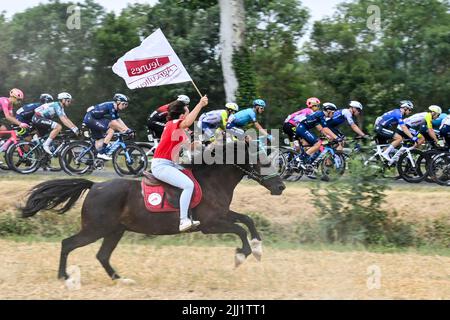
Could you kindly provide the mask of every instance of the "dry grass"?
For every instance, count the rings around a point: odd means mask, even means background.
[[[81,269],[82,286],[80,290],[68,291],[61,282],[56,279],[59,251],[59,243],[22,243],[0,240],[0,249],[3,258],[0,262],[0,299],[450,299],[450,258],[402,254],[381,254],[362,252],[345,252],[266,249],[261,263],[251,257],[238,269],[233,268],[233,247],[176,247],[168,246],[161,248],[149,245],[119,245],[111,260],[119,273],[138,281],[135,286],[113,284],[95,258],[98,244],[79,249],[70,256],[69,263],[78,265]],[[377,265],[381,271],[381,288],[368,290],[368,278],[367,267]]]

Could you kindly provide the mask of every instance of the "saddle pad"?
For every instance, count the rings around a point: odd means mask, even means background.
[[[145,205],[148,211],[154,213],[179,211],[179,209],[172,206],[169,202],[167,193],[162,185],[155,186],[151,186],[145,185],[143,181],[141,181],[142,194],[143,196]],[[181,171],[188,176],[194,183],[194,190],[190,205],[190,208],[194,208],[201,202],[202,196],[202,190],[199,184],[193,175],[191,170],[185,169]],[[179,203],[179,197],[175,200]]]

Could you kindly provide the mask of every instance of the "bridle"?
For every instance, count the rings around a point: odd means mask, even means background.
[[[278,176],[280,175],[277,173],[276,173],[269,175],[263,176],[261,175],[255,170],[254,165],[250,165],[251,169],[251,171],[249,171],[239,165],[235,164],[232,164],[247,175],[247,176],[256,181],[259,183],[263,183],[265,181]]]

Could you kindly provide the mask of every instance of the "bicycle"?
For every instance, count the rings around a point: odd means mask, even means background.
[[[147,129],[147,136],[148,142],[136,142],[136,145],[143,149],[149,161],[151,161],[151,158],[153,158],[154,153],[156,149],[159,144],[160,139],[156,138],[156,133],[152,131]]]
[[[403,178],[406,182],[415,183],[421,182],[424,178],[423,174],[419,171],[416,163],[418,158],[423,153],[419,150],[415,149],[415,145],[412,145],[410,140],[403,141],[401,147],[396,152],[389,162],[381,155],[390,144],[380,144],[378,140],[376,140],[376,144],[373,150],[374,153],[368,159],[364,161],[364,165],[374,168],[375,170],[385,178],[391,178],[396,179]]]
[[[4,139],[0,141],[0,149],[1,157],[4,161],[0,161],[0,169],[5,170],[9,170],[11,169],[9,165],[8,166],[7,155],[7,151],[11,145],[16,145],[20,140],[19,138],[25,131],[16,125],[9,130],[0,130],[0,134],[3,135],[9,134],[11,136],[7,139],[5,141]]]
[[[322,180],[328,181],[332,177],[341,175],[345,172],[346,162],[343,154],[335,150],[336,143],[330,143],[327,141],[323,141],[319,151],[318,151],[310,157],[310,163],[304,163],[301,159],[305,157],[306,153],[306,146],[300,145],[300,150],[298,153],[294,148],[285,146],[281,147],[280,168],[280,175],[283,179],[287,179],[293,177],[292,181],[297,181],[304,175],[311,179],[316,179],[317,172],[320,171],[322,176]]]
[[[41,138],[36,137],[31,141],[22,141],[9,147],[7,151],[7,158],[8,164],[12,170],[22,174],[28,174],[33,173],[42,167],[44,170],[49,168],[53,171],[58,171],[62,169],[58,168],[53,168],[51,162],[53,158],[58,158],[60,154],[71,141],[74,134],[71,130],[66,130],[58,135],[56,139],[53,141],[52,150],[52,154],[50,155],[45,152],[43,148],[43,144],[48,137],[47,135]]]
[[[136,177],[141,176],[143,172],[147,169],[148,161],[146,154],[141,148],[134,143],[126,141],[135,135],[133,131],[128,133],[115,133],[114,136],[117,140],[113,141],[107,151],[107,155],[112,155],[112,162],[115,172],[120,176],[131,176]],[[70,143],[62,152],[60,158],[60,165],[67,174],[72,175],[83,175],[92,173],[95,170],[102,170],[104,167],[104,160],[96,158],[97,152],[95,145],[95,140],[90,134],[89,141],[78,141]]]

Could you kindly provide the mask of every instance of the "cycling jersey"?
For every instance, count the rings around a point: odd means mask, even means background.
[[[11,115],[13,115],[13,105],[12,103],[8,98],[4,97],[0,97],[0,110],[1,108],[0,114],[0,118],[5,118],[6,114],[7,113],[9,113]]]
[[[208,112],[201,115],[198,122],[208,124],[210,128],[217,128],[221,127],[221,128],[225,129],[227,122],[228,118],[228,114],[226,110],[215,110]]]
[[[289,115],[285,120],[284,123],[289,123],[294,126],[296,126],[297,125],[309,115],[310,115],[315,112],[310,108],[305,108]]]
[[[377,118],[376,125],[386,128],[387,127],[398,125],[404,125],[403,117],[401,113],[400,109],[395,109],[388,112],[384,113],[381,117]]]
[[[118,111],[115,107],[115,103],[113,102],[105,102],[94,106],[94,107],[89,113],[91,114],[93,118],[98,119],[102,119],[106,118],[112,120],[116,120],[120,118]]]
[[[442,122],[447,116],[447,114],[445,113],[441,113],[437,119],[432,120],[432,124],[433,128],[440,128]]]
[[[228,120],[227,129],[230,129],[236,127],[244,127],[255,122],[256,122],[256,113],[254,109],[253,108],[249,108],[238,112],[237,113],[230,116]]]
[[[148,121],[159,122],[163,123],[164,125],[167,121],[167,119],[169,104],[167,104],[157,108],[154,112],[152,112],[148,118]]]
[[[59,102],[53,102],[45,104],[44,104],[35,109],[35,115],[39,117],[42,117],[47,119],[51,119],[55,117],[56,116],[61,117],[66,116],[64,109]]]
[[[440,128],[441,129],[445,126],[450,126],[450,115],[446,115],[448,116],[442,120]]]
[[[423,113],[418,113],[411,116],[405,119],[404,120],[404,124],[408,126],[408,127],[412,127],[414,128],[419,127],[424,124],[425,124],[428,129],[432,129],[432,116],[430,112],[421,112]]]
[[[17,110],[16,115],[16,119],[20,121],[25,123],[30,124],[36,109],[42,105],[42,103],[38,102],[37,103],[33,103],[25,105]]]
[[[317,126],[317,125],[321,125],[323,127],[327,127],[326,121],[326,117],[323,111],[317,111],[310,115],[300,122],[306,129],[311,129]]]
[[[332,118],[328,119],[326,123],[329,128],[340,126],[342,124],[346,121],[347,121],[348,125],[352,125],[355,123],[351,112],[349,109],[339,109],[333,114]]]

